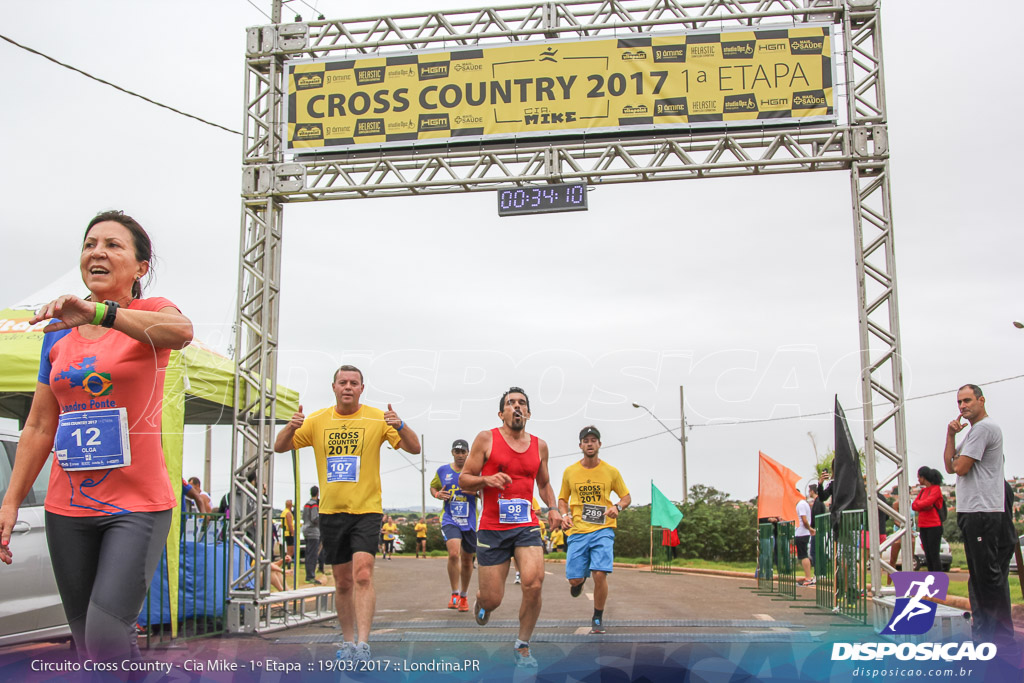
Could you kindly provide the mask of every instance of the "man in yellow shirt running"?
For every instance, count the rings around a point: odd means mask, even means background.
[[[566,560],[566,576],[570,583],[570,593],[574,598],[580,595],[587,577],[594,574],[594,613],[592,619],[592,634],[602,634],[606,632],[603,615],[608,593],[607,575],[613,571],[613,547],[617,515],[631,503],[631,496],[616,468],[600,460],[600,434],[596,427],[589,426],[580,431],[580,446],[584,458],[565,469],[557,507],[563,515],[562,525],[568,536],[568,550]],[[613,504],[609,498],[612,491],[619,497],[618,503]]]
[[[421,446],[416,433],[389,406],[387,411],[360,404],[360,397],[365,389],[362,372],[352,365],[343,365],[335,373],[332,384],[336,405],[316,411],[306,419],[301,406],[275,438],[275,452],[281,452],[313,446],[320,486],[319,523],[327,561],[332,564],[338,617],[344,639],[337,657],[344,661],[368,661],[372,657],[367,641],[371,628],[376,598],[373,583],[374,558],[383,515],[381,499],[380,448],[384,441],[411,454],[420,454]]]

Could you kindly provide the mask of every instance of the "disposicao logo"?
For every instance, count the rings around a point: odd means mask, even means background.
[[[894,572],[892,576],[897,596],[896,602],[891,619],[881,633],[886,634],[917,635],[928,633],[934,622],[937,606],[935,602],[926,601],[925,598],[945,599],[949,585],[949,577],[944,573],[920,572]]]
[[[921,572],[896,572],[891,575],[898,596],[890,620],[882,631],[881,635],[919,635],[927,633],[933,627],[937,605],[926,598],[942,599],[946,597],[949,585],[949,576],[943,573]],[[831,660],[880,660],[888,656],[893,656],[902,661],[914,660],[923,661],[989,660],[995,657],[998,648],[992,643],[975,643],[968,641],[943,643],[927,642],[833,643]]]

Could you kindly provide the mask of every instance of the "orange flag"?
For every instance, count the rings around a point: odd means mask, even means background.
[[[797,517],[796,508],[798,501],[805,498],[797,488],[797,482],[802,478],[788,468],[778,463],[760,451],[759,454],[758,518],[777,517],[783,521],[795,521]]]

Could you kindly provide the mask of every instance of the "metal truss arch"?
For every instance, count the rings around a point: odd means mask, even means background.
[[[881,0],[569,0],[350,19],[280,23],[280,0],[275,0],[275,24],[248,29],[242,174],[242,217],[236,341],[238,409],[235,416],[232,462],[232,495],[247,499],[257,512],[232,520],[232,544],[253,562],[231,582],[230,629],[256,629],[258,602],[268,590],[269,541],[264,533],[271,508],[258,493],[266,482],[266,500],[272,500],[271,475],[283,205],[295,202],[473,192],[534,184],[573,181],[601,184],[833,171],[850,171],[855,242],[870,537],[872,586],[881,586],[882,554],[903,531],[880,546],[877,513],[880,508],[906,528],[906,511],[910,510],[901,351],[899,331],[881,31]],[[846,103],[844,118],[835,125],[791,125],[758,129],[728,129],[628,138],[584,136],[553,141],[521,141],[285,157],[282,141],[283,69],[284,59],[369,55],[562,38],[626,35],[641,32],[736,28],[830,22],[835,27],[844,76],[836,86]],[[902,513],[880,500],[881,489],[896,484]],[[911,564],[912,544],[903,543],[903,566]],[[258,472],[255,487],[245,482],[248,471]],[[881,607],[875,602],[875,621],[881,619]]]

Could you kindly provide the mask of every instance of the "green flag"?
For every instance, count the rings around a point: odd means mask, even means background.
[[[675,529],[680,522],[683,516],[676,506],[654,485],[652,480],[652,495],[651,522],[652,526],[658,526],[669,529]]]

